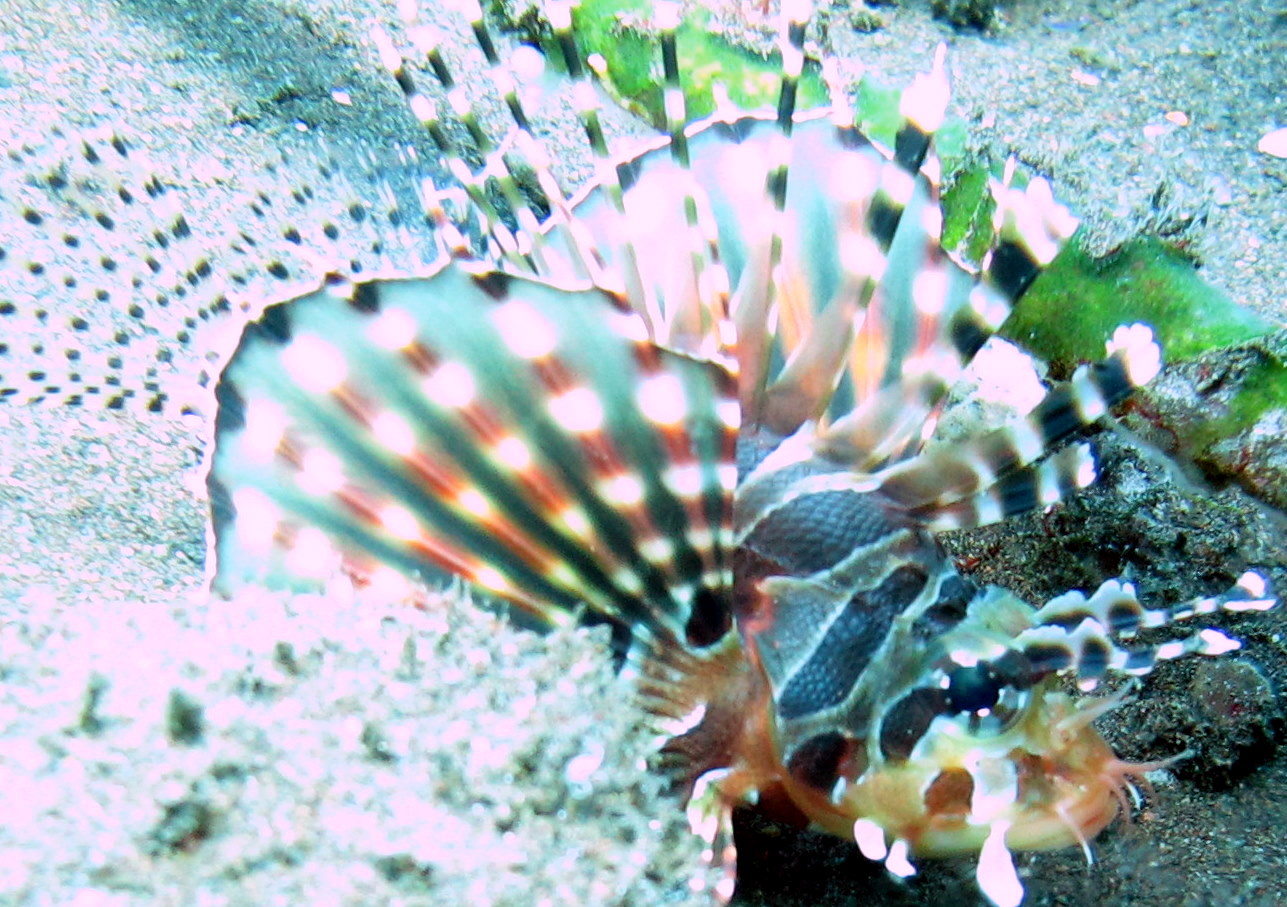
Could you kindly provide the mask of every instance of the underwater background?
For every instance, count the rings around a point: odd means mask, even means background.
[[[640,766],[644,741],[613,682],[606,638],[587,631],[537,638],[457,602],[430,614],[328,595],[207,601],[202,589],[205,529],[199,460],[211,408],[188,415],[0,404],[0,904],[710,904],[689,885],[703,871],[681,809]],[[374,179],[404,193],[417,169],[399,149],[410,144],[433,156],[368,37],[374,23],[401,35],[393,2],[99,2],[4,2],[0,55],[0,288],[3,373],[41,369],[73,341],[88,359],[120,357],[141,386],[156,358],[155,337],[197,323],[162,371],[175,395],[200,400],[195,378],[236,334],[231,316],[202,317],[224,274],[246,272],[242,293],[277,298],[306,283],[320,257],[414,265],[426,253],[411,233],[349,210]],[[1004,3],[986,32],[936,20],[927,1],[826,6],[828,45],[847,67],[901,87],[948,41],[953,104],[975,145],[1050,174],[1058,197],[1084,219],[1085,248],[1100,255],[1143,233],[1163,233],[1200,259],[1203,279],[1263,319],[1264,329],[1235,350],[1197,356],[1162,377],[1130,425],[1150,442],[1187,425],[1195,434],[1172,441],[1182,454],[1201,444],[1219,489],[1170,471],[1123,438],[1104,436],[1105,481],[1055,512],[953,539],[953,552],[1033,601],[1132,568],[1143,595],[1171,602],[1220,587],[1210,578],[1258,563],[1286,588],[1284,525],[1262,502],[1283,504],[1287,393],[1212,440],[1191,427],[1224,418],[1246,382],[1270,385],[1287,374],[1287,161],[1256,150],[1262,136],[1287,123],[1287,8],[1280,2]],[[1104,725],[1123,758],[1160,759],[1191,748],[1132,823],[1119,822],[1094,842],[1096,866],[1075,850],[1018,857],[1031,905],[1279,904],[1287,894],[1287,760],[1277,756],[1287,664],[1283,613],[1225,623],[1248,646],[1234,658],[1161,666]],[[741,904],[978,904],[971,860],[928,862],[904,889],[842,842],[745,826]],[[158,173],[192,232],[156,252],[155,209],[53,189],[47,175],[78,166],[78,133],[108,128],[132,144],[125,173]],[[768,49],[776,20],[755,3],[706,4],[735,42]],[[545,128],[569,177],[587,172],[584,144],[567,108],[552,100]],[[134,316],[130,301],[165,282],[144,261],[155,252],[164,275],[208,259],[212,276]],[[613,124],[626,143],[651,131],[623,112]],[[113,203],[114,228],[93,224],[98,204]],[[337,239],[307,229],[331,218],[344,224]],[[283,238],[285,221],[312,237],[304,246]],[[460,24],[425,5],[464,44]],[[40,224],[26,214],[33,191],[42,202]],[[272,203],[270,217],[253,210],[260,192]]]

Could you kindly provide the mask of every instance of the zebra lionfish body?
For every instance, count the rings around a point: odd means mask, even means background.
[[[1012,424],[941,443],[931,438],[944,395],[1076,226],[1044,181],[995,184],[994,240],[977,267],[943,251],[933,136],[948,103],[943,57],[905,93],[892,150],[863,136],[839,92],[827,111],[795,111],[806,21],[798,12],[784,17],[781,101],[772,115],[723,110],[708,122],[685,123],[674,48],[675,12],[662,9],[669,136],[621,160],[608,160],[592,89],[562,3],[549,10],[599,166],[593,186],[572,200],[557,185],[478,12],[472,20],[515,121],[503,145],[493,145],[470,125],[486,168],[470,171],[389,43],[383,53],[416,113],[440,142],[469,198],[470,217],[453,219],[447,194],[426,184],[425,203],[442,243],[441,261],[423,273],[328,279],[316,292],[268,307],[246,331],[221,376],[210,477],[216,591],[284,573],[322,578],[340,566],[363,584],[458,575],[539,626],[587,617],[613,626],[630,680],[663,739],[661,763],[689,793],[692,821],[731,867],[730,809],[741,803],[854,840],[865,855],[907,877],[914,858],[977,853],[982,892],[1003,907],[1023,899],[1011,852],[1084,844],[1116,817],[1132,778],[1154,766],[1118,760],[1091,724],[1118,699],[1084,701],[1065,690],[1067,679],[1088,690],[1111,671],[1145,675],[1157,660],[1238,647],[1213,629],[1154,649],[1124,645],[1137,631],[1201,613],[1270,607],[1264,580],[1249,572],[1231,593],[1165,611],[1144,609],[1130,584],[1111,580],[1089,596],[1071,592],[1038,607],[960,576],[934,536],[943,529],[983,525],[1047,505],[1095,479],[1088,448],[1067,441],[1158,372],[1160,351],[1145,325],[1122,326],[1109,341],[1106,359],[1083,367]],[[525,202],[511,165],[534,173],[545,221]],[[429,40],[429,60],[454,101],[452,78]],[[464,224],[482,222],[481,242]]]

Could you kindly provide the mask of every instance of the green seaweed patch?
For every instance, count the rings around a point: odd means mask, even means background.
[[[1210,453],[1212,446],[1226,439],[1238,436],[1254,427],[1266,414],[1276,410],[1287,410],[1287,364],[1281,358],[1270,356],[1248,370],[1240,380],[1240,387],[1223,414],[1190,427],[1185,438],[1191,449],[1200,453]]]
[[[865,74],[860,80],[855,91],[855,124],[865,136],[892,148],[898,131],[903,122],[900,106],[905,86],[892,86]],[[934,149],[942,164],[945,173],[954,171],[964,166],[967,159],[968,129],[962,118],[948,116],[934,135]]]
[[[654,4],[649,0],[584,0],[574,12],[574,24],[582,53],[602,55],[607,67],[607,86],[618,102],[662,129],[665,125],[659,45],[652,22]],[[752,109],[776,105],[780,86],[780,58],[775,53],[766,58],[734,45],[711,31],[711,13],[697,6],[686,12],[676,35],[681,82],[690,119],[713,114],[721,91],[739,108]],[[817,65],[808,63],[800,81],[797,106],[801,109],[825,105],[829,99]]]
[[[1277,357],[1264,361],[1250,370],[1242,388],[1231,403],[1229,417],[1231,429],[1236,432],[1251,428],[1265,413],[1278,409],[1287,410],[1287,363]]]
[[[616,101],[636,113],[641,113],[657,126],[658,121],[652,113],[662,111],[662,94],[658,45],[655,35],[646,28],[653,4],[639,0],[630,3],[623,0],[588,0],[573,9],[573,23],[580,51],[584,55],[599,54],[606,61],[606,85]],[[547,54],[550,59],[559,59],[555,54]]]
[[[1168,361],[1186,360],[1199,354],[1262,336],[1272,328],[1265,320],[1238,305],[1198,276],[1190,260],[1163,240],[1153,237],[1136,238],[1102,259],[1095,260],[1082,248],[1077,235],[1036,280],[1002,330],[1002,334],[1066,370],[1075,362],[1103,357],[1104,343],[1118,325],[1138,321],[1152,325]]]
[[[897,131],[901,124],[900,108],[902,89],[864,75],[857,86],[855,99],[856,125],[863,134],[892,148]]]
[[[1189,255],[1162,237],[1138,236],[1104,258],[1095,259],[1085,251],[1077,234],[1073,239],[1038,278],[1000,332],[1055,365],[1058,372],[1068,373],[1077,363],[1102,357],[1105,343],[1118,325],[1139,321],[1153,326],[1168,361],[1180,361],[1260,337],[1274,328],[1272,324],[1234,301],[1199,276]],[[966,157],[964,136],[959,150],[940,151],[944,172],[942,245],[968,261],[978,263],[991,246],[994,202],[989,186],[990,179],[1002,179],[1003,162]],[[1011,185],[1022,189],[1030,176],[1021,166],[1011,176]],[[1266,382],[1279,381],[1277,393],[1287,394],[1281,375],[1265,374]],[[1259,415],[1265,409],[1249,399],[1247,412]]]
[[[950,173],[944,165],[945,185],[942,194],[943,223],[940,240],[944,248],[960,255],[967,261],[978,263],[990,248],[993,236],[992,220],[995,209],[995,200],[989,188],[990,170],[986,165],[975,163]]]

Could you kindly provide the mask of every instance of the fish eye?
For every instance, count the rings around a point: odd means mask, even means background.
[[[1010,727],[1023,712],[1031,698],[1028,694],[1035,678],[1031,665],[1021,652],[1011,650],[987,659],[967,650],[958,650],[941,660],[934,669],[937,679],[934,683],[942,695],[942,715],[957,715],[967,721],[971,733],[999,733]]]
[[[969,666],[956,666],[947,675],[946,702],[949,708],[956,712],[975,712],[992,709],[999,701],[1003,684],[985,661]]]
[[[1015,724],[1031,700],[1030,692],[1035,676],[1025,656],[1013,649],[986,660],[967,648],[961,648],[940,659],[923,678],[921,684],[910,690],[887,709],[881,719],[879,741],[882,754],[888,759],[908,759],[939,717],[949,719],[971,734],[985,736],[1003,733]]]
[[[1012,650],[992,659],[973,658],[967,653],[957,653],[940,663],[937,669],[939,677],[938,686],[942,693],[944,714],[967,716],[970,729],[973,733],[1000,732],[1011,726],[1027,705],[1034,676],[1031,666],[1023,655]]]

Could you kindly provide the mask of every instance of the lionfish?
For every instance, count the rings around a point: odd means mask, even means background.
[[[980,890],[999,907],[1023,901],[1012,852],[1085,845],[1128,807],[1135,779],[1160,764],[1119,760],[1092,724],[1122,697],[1081,698],[1111,674],[1145,675],[1161,660],[1236,650],[1238,642],[1213,629],[1152,647],[1130,643],[1138,631],[1217,611],[1263,610],[1275,604],[1262,575],[1248,571],[1228,593],[1158,610],[1145,607],[1125,579],[1032,605],[1001,587],[976,585],[960,573],[936,536],[1050,506],[1095,481],[1094,456],[1076,437],[1160,371],[1161,351],[1147,325],[1121,325],[1100,361],[1086,364],[1010,423],[943,440],[934,431],[951,388],[1078,225],[1044,179],[993,181],[992,241],[977,264],[944,250],[934,136],[949,103],[943,51],[902,95],[892,148],[862,134],[843,90],[824,109],[796,111],[809,9],[784,2],[779,103],[774,111],[720,110],[690,124],[680,83],[676,5],[658,3],[667,133],[613,158],[602,132],[594,69],[579,52],[567,2],[548,2],[546,10],[597,166],[591,185],[570,196],[553,177],[549,151],[535,139],[512,75],[474,3],[468,18],[513,122],[503,142],[488,139],[428,32],[414,32],[484,165],[474,170],[387,36],[376,35],[382,56],[461,188],[422,187],[441,255],[423,271],[327,277],[316,291],[262,308],[219,375],[208,480],[214,591],[225,595],[245,584],[345,574],[377,589],[456,576],[535,627],[590,621],[610,625],[627,681],[659,735],[658,764],[686,794],[690,821],[727,872],[718,895],[733,893],[732,809],[741,804],[848,839],[899,878],[914,874],[913,859],[975,853]]]

